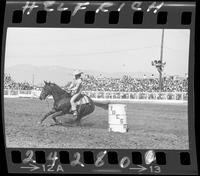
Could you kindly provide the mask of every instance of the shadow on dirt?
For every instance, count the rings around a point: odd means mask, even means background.
[[[75,120],[70,119],[72,120],[63,121],[57,124],[53,124],[49,125],[52,126],[50,127],[55,126],[70,127],[93,127],[96,125],[93,123],[89,122],[85,123],[87,122],[82,122],[82,123],[78,125],[73,121]]]

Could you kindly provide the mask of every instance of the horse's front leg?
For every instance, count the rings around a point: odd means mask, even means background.
[[[41,120],[39,123],[42,124],[42,123],[47,117],[56,112],[56,111],[57,110],[53,109],[46,114],[45,115]]]
[[[62,111],[57,111],[59,112],[55,112],[52,116],[53,121],[54,119],[55,124],[60,124],[60,122],[55,118],[58,116],[60,116],[64,114]]]

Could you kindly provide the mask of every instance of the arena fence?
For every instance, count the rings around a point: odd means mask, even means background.
[[[161,100],[172,100],[187,101],[188,99],[188,93],[186,92],[122,92],[94,91],[83,91],[83,93],[84,93],[93,99],[98,99],[117,100]],[[4,97],[7,98],[18,98],[22,97],[33,98],[39,98],[39,96],[41,92],[40,90],[18,90],[8,89],[4,89]],[[52,96],[50,96],[47,98],[52,98]]]

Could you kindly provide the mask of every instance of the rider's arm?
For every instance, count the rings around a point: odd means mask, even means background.
[[[74,90],[74,91],[78,89],[79,87],[80,85],[81,87],[82,81],[80,80],[78,80],[75,86],[76,87],[74,87],[70,90]]]
[[[72,81],[69,87],[69,89],[72,89],[74,85],[74,83]]]

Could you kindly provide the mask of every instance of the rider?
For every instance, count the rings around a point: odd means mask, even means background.
[[[77,116],[77,113],[75,101],[81,93],[82,91],[82,82],[81,75],[83,73],[77,70],[74,73],[75,78],[74,79],[69,87],[70,91],[71,89],[71,94],[72,96],[70,101],[71,105],[71,109],[73,113],[74,116]]]

